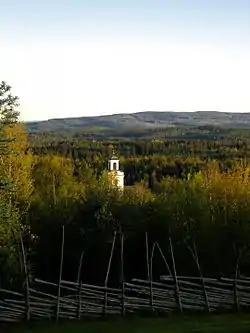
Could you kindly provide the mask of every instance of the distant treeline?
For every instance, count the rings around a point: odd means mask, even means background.
[[[29,135],[31,139],[43,138],[43,140],[52,141],[57,141],[62,139],[68,141],[73,139],[82,140],[115,140],[152,139],[156,138],[161,139],[187,140],[185,139],[196,140],[217,140],[229,138],[243,138],[248,140],[250,139],[249,128],[248,126],[235,127],[208,125],[198,126],[194,124],[193,126],[187,125],[173,124],[172,126],[152,127],[147,128],[135,126],[129,127],[119,127],[119,126],[111,128],[99,127],[92,127],[92,132],[89,127],[80,127],[76,129],[61,130],[57,129],[44,132],[40,130],[33,131],[31,128],[29,131]]]
[[[31,148],[34,154],[39,156],[51,154],[69,158],[74,161],[76,173],[78,168],[79,163],[83,160],[96,170],[98,174],[107,167],[108,158],[112,155],[113,149],[117,152],[121,160],[121,167],[125,173],[125,185],[132,185],[143,180],[150,182],[152,178],[159,182],[163,177],[170,176],[185,177],[189,174],[199,171],[209,162],[216,160],[219,166],[222,171],[232,167],[240,161],[246,161],[250,156],[250,151],[247,138],[234,137],[234,136],[222,139],[213,140],[167,139],[129,140],[88,140],[74,138],[66,140],[51,140],[46,136],[44,137],[37,137],[36,140],[31,140]]]

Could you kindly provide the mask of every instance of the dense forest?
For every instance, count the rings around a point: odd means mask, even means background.
[[[209,276],[235,276],[236,267],[240,268],[240,274],[249,275],[250,213],[250,155],[248,130],[239,128],[217,129],[213,126],[184,128],[170,135],[167,129],[158,130],[159,135],[151,138],[95,139],[73,134],[39,133],[32,135],[26,131],[25,125],[19,122],[18,98],[11,94],[11,89],[4,81],[0,86],[1,133],[1,151],[0,178],[2,182],[0,196],[0,287],[22,288],[22,271],[20,264],[20,235],[22,235],[27,253],[29,275],[31,283],[34,276],[49,280],[57,280],[60,257],[61,226],[65,226],[65,251],[63,279],[76,280],[79,260],[83,252],[82,278],[84,282],[103,284],[114,232],[124,236],[125,279],[147,277],[147,265],[145,251],[145,234],[147,231],[149,250],[156,241],[171,266],[168,238],[172,239],[178,275],[198,275],[193,253],[197,254],[203,274]],[[122,169],[125,173],[125,188],[123,193],[110,185],[107,172],[107,163],[114,149],[119,155]],[[119,236],[111,269],[111,283],[119,282]],[[160,255],[156,253],[154,260],[154,279],[167,271]]]

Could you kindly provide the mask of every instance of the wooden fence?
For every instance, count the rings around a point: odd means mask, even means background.
[[[210,312],[234,309],[246,308],[250,306],[250,278],[240,278],[237,282],[237,290],[235,293],[235,280],[226,278],[216,279],[204,278],[202,284],[199,278],[183,277],[177,277],[178,281],[178,296],[176,293],[175,279],[170,276],[162,276],[162,282],[153,282],[135,279],[130,282],[124,282],[124,286],[120,288],[111,288],[100,286],[89,285],[80,283],[61,280],[60,288],[61,296],[57,296],[58,284],[36,279],[35,284],[29,291],[29,299],[26,298],[26,294],[0,289],[1,294],[5,295],[4,299],[0,302],[0,321],[5,322],[18,322],[26,320],[48,319],[52,320],[67,319],[80,319],[84,317],[114,315],[122,315],[145,312],[194,311],[206,311]],[[49,287],[55,289],[55,293],[46,293],[45,289]]]
[[[104,286],[84,284],[81,279],[82,255],[79,264],[77,281],[66,281],[62,279],[64,251],[64,229],[63,227],[61,252],[60,269],[57,282],[50,282],[39,279],[29,280],[25,251],[21,236],[20,240],[20,252],[23,264],[22,270],[24,275],[24,288],[22,293],[8,290],[0,289],[0,322],[17,322],[44,319],[48,319],[57,321],[61,319],[75,319],[79,320],[84,317],[115,315],[123,316],[136,313],[149,312],[167,313],[173,311],[183,312],[192,311],[204,311],[208,312],[246,309],[250,307],[250,278],[238,276],[238,264],[237,262],[235,278],[225,278],[216,279],[203,277],[199,264],[198,256],[194,255],[200,277],[185,277],[176,275],[174,256],[171,238],[169,238],[170,249],[172,260],[171,270],[158,243],[154,243],[149,257],[147,235],[146,233],[146,256],[148,275],[146,280],[134,279],[130,282],[125,281],[123,269],[123,236],[120,234],[121,240],[121,276],[119,288],[108,287],[109,276],[117,234],[114,233]],[[169,275],[161,276],[157,282],[153,278],[153,261],[154,251],[158,247]]]

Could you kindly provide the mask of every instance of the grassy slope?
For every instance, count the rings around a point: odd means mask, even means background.
[[[226,333],[250,333],[250,315],[211,315],[209,316],[185,317],[175,316],[165,319],[161,318],[157,319],[153,319],[149,318],[145,319],[130,319],[125,321],[119,320],[85,323],[71,323],[48,326],[43,326],[23,329],[19,328],[15,330],[11,331],[11,333],[67,333],[78,333],[82,332],[87,333],[164,333],[189,333],[193,332],[200,333],[211,333],[215,332]]]

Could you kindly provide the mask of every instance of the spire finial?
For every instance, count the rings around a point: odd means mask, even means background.
[[[114,147],[112,150],[112,155],[111,159],[116,160],[118,160],[118,156]]]

